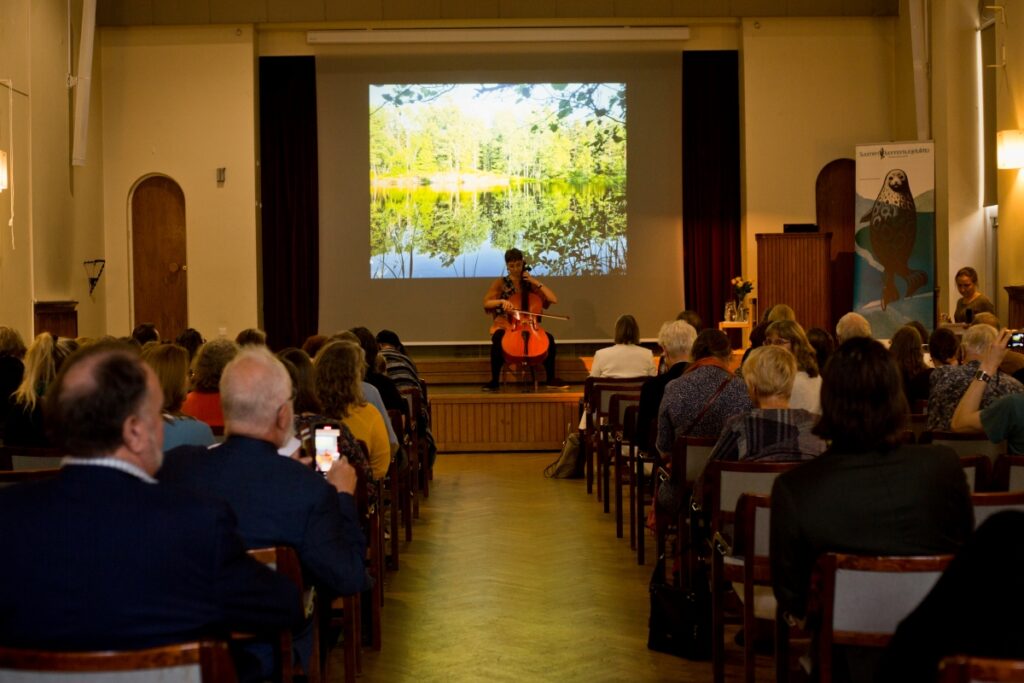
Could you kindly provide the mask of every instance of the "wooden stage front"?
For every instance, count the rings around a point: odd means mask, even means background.
[[[549,390],[542,386],[534,393],[532,386],[514,385],[503,385],[500,392],[483,392],[479,386],[451,385],[430,387],[430,397],[433,418],[432,429],[439,453],[534,451],[559,451],[571,424],[574,429],[578,423],[578,406],[582,393],[582,385],[574,385],[568,390]]]

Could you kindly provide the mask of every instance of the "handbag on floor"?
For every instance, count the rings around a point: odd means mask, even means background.
[[[557,460],[545,468],[544,476],[548,478],[565,478],[570,479],[583,477],[584,461],[581,455],[579,432],[570,425],[567,436],[563,443],[561,452]]]
[[[691,588],[681,588],[672,585],[665,580],[665,556],[661,555],[657,562],[650,583],[650,606],[648,648],[657,651],[697,661],[708,660],[711,656],[711,596],[706,570],[700,568],[691,576]]]

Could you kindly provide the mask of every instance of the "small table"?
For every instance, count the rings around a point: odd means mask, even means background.
[[[750,345],[750,335],[752,328],[752,323],[749,321],[742,322],[736,321],[721,321],[718,325],[718,329],[726,333],[732,341],[733,336],[728,330],[740,330],[740,344],[739,349],[744,350]]]

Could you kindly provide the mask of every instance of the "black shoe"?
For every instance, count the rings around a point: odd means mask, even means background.
[[[499,383],[496,381],[491,381],[481,387],[482,390],[486,392],[495,392],[499,390]]]
[[[561,379],[556,377],[548,379],[545,383],[545,387],[553,389],[565,390],[569,388],[569,384],[565,382]]]

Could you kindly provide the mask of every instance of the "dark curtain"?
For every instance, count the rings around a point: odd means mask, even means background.
[[[275,349],[301,345],[304,339],[318,331],[319,253],[318,173],[315,57],[265,57],[259,59],[262,258],[263,322],[271,347]]]
[[[737,51],[693,51],[683,53],[683,233],[685,300],[686,308],[697,311],[706,327],[716,327],[723,315],[724,305],[731,297],[730,279],[741,274],[739,79]]]

